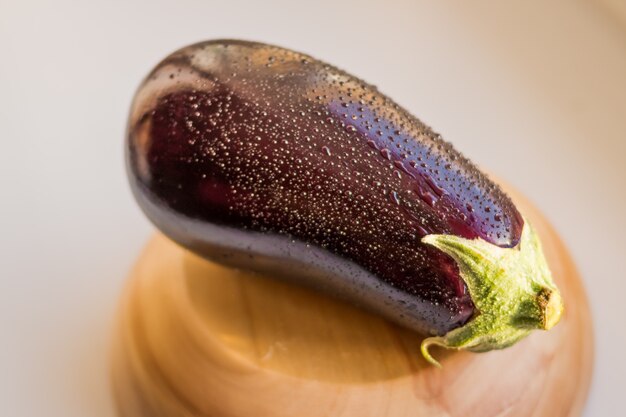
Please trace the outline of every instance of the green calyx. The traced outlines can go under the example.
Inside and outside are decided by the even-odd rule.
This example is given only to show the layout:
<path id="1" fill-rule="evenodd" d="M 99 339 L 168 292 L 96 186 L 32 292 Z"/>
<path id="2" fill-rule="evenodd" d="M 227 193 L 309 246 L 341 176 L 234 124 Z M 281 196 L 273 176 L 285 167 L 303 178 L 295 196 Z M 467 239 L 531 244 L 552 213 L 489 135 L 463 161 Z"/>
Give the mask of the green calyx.
<path id="1" fill-rule="evenodd" d="M 534 329 L 548 330 L 558 322 L 563 310 L 562 301 L 558 290 L 553 282 L 538 236 L 528 221 L 525 220 L 520 242 L 515 248 L 502 248 L 487 242 L 479 238 L 471 240 L 451 235 L 427 235 L 421 241 L 437 248 L 450 256 L 457 262 L 461 277 L 465 281 L 478 313 L 466 324 L 450 331 L 442 336 L 426 338 L 421 345 L 422 355 L 435 366 L 441 366 L 429 353 L 429 346 L 436 345 L 453 349 L 464 349 L 476 352 L 481 352 L 508 347 L 526 336 Z"/>

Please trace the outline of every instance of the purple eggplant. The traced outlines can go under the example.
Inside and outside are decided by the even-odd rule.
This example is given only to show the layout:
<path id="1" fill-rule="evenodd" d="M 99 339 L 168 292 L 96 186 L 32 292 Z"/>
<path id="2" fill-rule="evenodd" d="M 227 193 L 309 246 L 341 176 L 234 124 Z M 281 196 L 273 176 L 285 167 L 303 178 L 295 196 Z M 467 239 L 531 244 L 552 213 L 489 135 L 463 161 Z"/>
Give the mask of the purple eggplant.
<path id="1" fill-rule="evenodd" d="M 428 346 L 432 344 L 478 351 L 505 347 L 524 337 L 532 328 L 548 328 L 556 323 L 562 309 L 559 294 L 551 279 L 537 236 L 505 193 L 439 135 L 370 85 L 330 65 L 300 53 L 266 44 L 220 39 L 189 46 L 169 55 L 145 78 L 132 104 L 127 139 L 127 160 L 130 183 L 139 204 L 156 226 L 178 243 L 207 258 L 230 265 L 273 274 L 322 289 L 377 312 L 402 325 L 432 336 L 424 341 L 423 352 L 429 360 Z"/>

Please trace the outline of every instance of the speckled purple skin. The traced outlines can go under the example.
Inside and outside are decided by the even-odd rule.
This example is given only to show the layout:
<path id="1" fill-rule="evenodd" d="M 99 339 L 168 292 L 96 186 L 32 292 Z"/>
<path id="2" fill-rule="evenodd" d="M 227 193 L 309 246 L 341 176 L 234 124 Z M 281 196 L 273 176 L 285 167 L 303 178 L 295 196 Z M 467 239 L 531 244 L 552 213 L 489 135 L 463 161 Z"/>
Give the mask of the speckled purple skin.
<path id="1" fill-rule="evenodd" d="M 128 130 L 127 153 L 129 178 L 136 197 L 151 220 L 170 237 L 205 257 L 251 269 L 275 273 L 320 287 L 377 311 L 406 326 L 432 334 L 442 334 L 467 322 L 474 312 L 474 306 L 453 259 L 419 241 L 426 234 L 453 234 L 468 238 L 479 237 L 504 248 L 517 245 L 524 222 L 509 198 L 470 162 L 433 131 L 368 84 L 336 68 L 299 53 L 264 44 L 223 40 L 202 43 L 179 50 L 160 63 L 142 84 L 134 100 Z"/>

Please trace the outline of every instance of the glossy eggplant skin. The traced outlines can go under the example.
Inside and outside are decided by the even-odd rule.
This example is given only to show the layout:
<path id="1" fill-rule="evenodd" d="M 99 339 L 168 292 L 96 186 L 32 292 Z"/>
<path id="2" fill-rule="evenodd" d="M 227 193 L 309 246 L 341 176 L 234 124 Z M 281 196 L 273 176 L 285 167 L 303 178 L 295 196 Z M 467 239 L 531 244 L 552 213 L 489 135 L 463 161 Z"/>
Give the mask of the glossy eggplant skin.
<path id="1" fill-rule="evenodd" d="M 519 241 L 524 221 L 510 199 L 479 170 L 436 133 L 370 85 L 334 67 L 303 54 L 265 44 L 220 39 L 193 45 L 175 52 L 160 63 L 142 83 L 132 105 L 127 138 L 127 160 L 130 183 L 137 200 L 150 219 L 167 235 L 199 255 L 227 264 L 275 274 L 324 289 L 383 314 L 397 322 L 421 332 L 441 335 L 466 323 L 476 311 L 456 263 L 448 255 L 420 241 L 426 234 L 452 234 L 470 239 L 479 237 L 499 247 L 513 247 Z"/>

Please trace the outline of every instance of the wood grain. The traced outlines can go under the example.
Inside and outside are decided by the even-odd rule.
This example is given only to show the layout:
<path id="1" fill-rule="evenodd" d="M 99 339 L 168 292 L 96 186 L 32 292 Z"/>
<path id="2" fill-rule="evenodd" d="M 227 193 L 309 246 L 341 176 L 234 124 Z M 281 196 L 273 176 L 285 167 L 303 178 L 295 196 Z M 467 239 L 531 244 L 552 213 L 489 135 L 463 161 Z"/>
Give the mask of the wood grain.
<path id="1" fill-rule="evenodd" d="M 426 363 L 418 351 L 422 336 L 394 325 L 374 315 L 324 295 L 263 276 L 220 266 L 191 254 L 158 234 L 149 242 L 131 274 L 120 306 L 113 360 L 114 391 L 121 417 L 199 416 L 216 417 L 341 416 L 345 417 L 458 416 L 468 417 L 523 416 L 578 417 L 586 399 L 592 370 L 593 344 L 590 313 L 580 278 L 564 245 L 544 217 L 518 194 L 511 194 L 539 232 L 556 282 L 560 286 L 567 310 L 561 322 L 549 332 L 538 331 L 509 349 L 480 354 L 433 350 L 443 365 L 442 371 Z"/>

